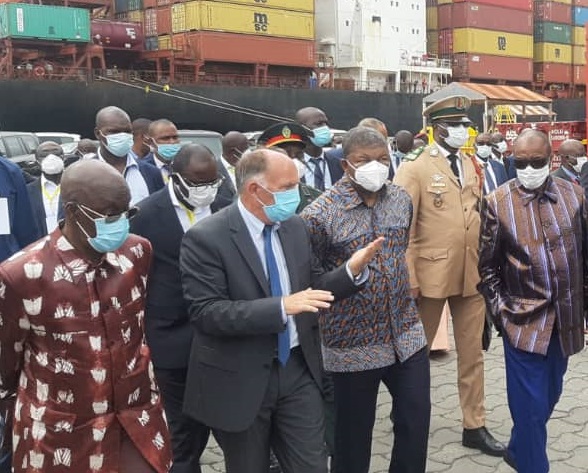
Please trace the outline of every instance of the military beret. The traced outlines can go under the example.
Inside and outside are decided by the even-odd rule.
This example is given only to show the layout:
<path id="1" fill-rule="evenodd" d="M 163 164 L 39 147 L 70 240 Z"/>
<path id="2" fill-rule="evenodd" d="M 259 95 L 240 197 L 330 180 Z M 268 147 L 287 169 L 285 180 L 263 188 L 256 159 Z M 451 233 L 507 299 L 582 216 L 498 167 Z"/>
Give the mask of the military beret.
<path id="1" fill-rule="evenodd" d="M 313 136 L 311 131 L 302 125 L 295 123 L 289 123 L 285 122 L 273 125 L 263 131 L 258 140 L 259 143 L 269 147 L 287 143 L 297 142 L 303 144 L 307 142 L 310 136 Z"/>

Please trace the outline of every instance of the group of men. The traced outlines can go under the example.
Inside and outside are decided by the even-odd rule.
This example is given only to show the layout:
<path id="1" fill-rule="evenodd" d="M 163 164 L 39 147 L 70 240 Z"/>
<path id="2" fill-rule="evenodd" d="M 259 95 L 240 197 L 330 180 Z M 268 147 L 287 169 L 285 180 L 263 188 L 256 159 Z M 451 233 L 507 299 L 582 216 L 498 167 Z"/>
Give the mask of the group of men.
<path id="1" fill-rule="evenodd" d="M 549 176 L 551 150 L 547 136 L 531 129 L 516 139 L 511 157 L 501 135 L 478 134 L 473 157 L 460 152 L 469 136 L 468 99 L 450 96 L 424 110 L 433 128 L 433 143 L 419 145 L 409 131 L 398 131 L 391 146 L 385 123 L 368 117 L 347 133 L 340 148 L 325 149 L 333 140 L 324 111 L 310 107 L 299 110 L 291 123 L 272 124 L 261 136 L 255 150 L 238 131 L 225 134 L 220 158 L 199 144 L 181 145 L 175 125 L 170 120 L 131 120 L 123 110 L 112 106 L 97 112 L 95 133 L 100 145 L 94 152 L 83 150 L 80 161 L 66 168 L 59 146 L 48 142 L 37 149 L 42 175 L 27 188 L 18 167 L 1 158 L 0 162 L 0 262 L 0 386 L 4 411 L 12 413 L 13 471 L 196 472 L 211 431 L 223 450 L 227 473 L 269 472 L 272 454 L 284 473 L 327 473 L 364 473 L 368 473 L 379 384 L 383 382 L 393 399 L 393 444 L 390 472 L 425 473 L 431 409 L 428 349 L 436 333 L 446 302 L 451 310 L 458 363 L 458 389 L 463 418 L 462 445 L 503 459 L 521 473 L 547 473 L 546 423 L 561 393 L 568 358 L 584 346 L 584 301 L 586 276 L 585 205 L 581 183 L 587 159 L 582 144 L 570 140 L 561 146 L 562 169 Z M 483 348 L 487 348 L 492 323 L 501 332 L 505 351 L 508 398 L 514 425 L 507 448 L 485 428 Z"/>

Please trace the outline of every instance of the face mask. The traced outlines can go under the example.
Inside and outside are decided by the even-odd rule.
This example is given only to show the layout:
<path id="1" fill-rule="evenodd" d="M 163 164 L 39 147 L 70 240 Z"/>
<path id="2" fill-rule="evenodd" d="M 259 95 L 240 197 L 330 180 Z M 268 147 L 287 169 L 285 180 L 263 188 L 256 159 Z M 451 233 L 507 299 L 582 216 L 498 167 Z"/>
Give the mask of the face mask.
<path id="1" fill-rule="evenodd" d="M 215 200 L 218 190 L 218 186 L 198 186 L 200 187 L 189 186 L 183 178 L 178 174 L 173 174 L 176 178 L 174 181 L 176 188 L 179 193 L 191 207 L 196 208 L 207 207 Z"/>
<path id="2" fill-rule="evenodd" d="M 44 174 L 49 175 L 54 175 L 61 174 L 64 169 L 64 161 L 59 157 L 53 154 L 49 154 L 42 160 L 41 165 L 41 169 Z"/>
<path id="3" fill-rule="evenodd" d="M 272 193 L 274 198 L 274 205 L 266 205 L 258 199 L 259 202 L 263 204 L 264 213 L 268 219 L 273 223 L 282 222 L 287 220 L 294 215 L 300 203 L 299 189 L 297 185 L 295 188 L 289 190 L 277 192 L 271 192 L 264 188 L 268 192 Z"/>
<path id="4" fill-rule="evenodd" d="M 351 179 L 364 189 L 370 192 L 377 192 L 382 188 L 389 176 L 389 167 L 377 161 L 371 161 L 370 163 L 356 168 L 349 163 L 349 164 L 355 171 L 355 177 Z"/>
<path id="5" fill-rule="evenodd" d="M 467 128 L 462 125 L 458 126 L 448 126 L 444 129 L 446 129 L 448 133 L 448 137 L 445 139 L 445 143 L 452 148 L 458 149 L 466 144 L 469 136 Z"/>
<path id="6" fill-rule="evenodd" d="M 518 179 L 525 188 L 529 190 L 534 190 L 540 187 L 546 180 L 550 172 L 549 163 L 541 169 L 535 169 L 528 165 L 525 169 L 516 169 Z"/>
<path id="7" fill-rule="evenodd" d="M 90 237 L 81 225 L 77 221 L 76 223 L 86 237 L 88 242 L 93 249 L 99 253 L 105 253 L 115 251 L 121 247 L 127 239 L 129 235 L 129 222 L 127 216 L 122 216 L 116 221 L 107 223 L 105 218 L 92 219 L 95 225 L 96 233 L 96 237 Z"/>
<path id="8" fill-rule="evenodd" d="M 483 160 L 488 159 L 491 154 L 492 148 L 491 150 L 491 146 L 487 145 L 479 145 L 481 146 L 476 146 L 477 154 L 480 158 L 485 159 Z"/>
<path id="9" fill-rule="evenodd" d="M 304 163 L 297 159 L 294 159 L 294 162 L 298 171 L 299 178 L 301 179 L 305 176 L 306 170 L 307 169 Z"/>
<path id="10" fill-rule="evenodd" d="M 313 130 L 314 137 L 310 138 L 311 142 L 318 147 L 322 147 L 326 146 L 331 142 L 333 137 L 332 133 L 330 129 L 326 124 Z"/>
<path id="11" fill-rule="evenodd" d="M 572 167 L 577 174 L 580 174 L 582 168 L 585 163 L 588 162 L 588 157 L 584 156 L 582 157 L 578 157 L 576 158 L 577 164 L 572 166 Z"/>
<path id="12" fill-rule="evenodd" d="M 157 144 L 157 155 L 166 161 L 172 161 L 179 151 L 182 145 L 178 143 L 172 144 Z"/>
<path id="13" fill-rule="evenodd" d="M 126 157 L 130 151 L 133 145 L 133 137 L 131 133 L 122 132 L 108 135 L 103 135 L 106 140 L 106 147 L 108 151 L 112 154 L 117 157 L 122 158 Z"/>
<path id="14" fill-rule="evenodd" d="M 501 153 L 505 153 L 507 151 L 508 147 L 506 142 L 504 141 L 502 141 L 496 144 L 496 146 L 497 150 Z"/>

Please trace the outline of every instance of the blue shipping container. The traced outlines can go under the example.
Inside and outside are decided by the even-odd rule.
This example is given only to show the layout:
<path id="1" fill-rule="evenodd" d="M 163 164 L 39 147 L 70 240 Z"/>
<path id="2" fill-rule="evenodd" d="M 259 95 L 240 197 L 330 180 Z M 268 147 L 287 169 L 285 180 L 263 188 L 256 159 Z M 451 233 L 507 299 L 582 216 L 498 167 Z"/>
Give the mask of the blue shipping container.
<path id="1" fill-rule="evenodd" d="M 581 26 L 583 27 L 587 22 L 588 24 L 588 7 L 575 7 L 573 13 L 573 17 L 574 25 L 577 26 Z"/>
<path id="2" fill-rule="evenodd" d="M 158 50 L 158 37 L 156 36 L 154 37 L 147 37 L 145 40 L 145 50 L 149 51 Z"/>

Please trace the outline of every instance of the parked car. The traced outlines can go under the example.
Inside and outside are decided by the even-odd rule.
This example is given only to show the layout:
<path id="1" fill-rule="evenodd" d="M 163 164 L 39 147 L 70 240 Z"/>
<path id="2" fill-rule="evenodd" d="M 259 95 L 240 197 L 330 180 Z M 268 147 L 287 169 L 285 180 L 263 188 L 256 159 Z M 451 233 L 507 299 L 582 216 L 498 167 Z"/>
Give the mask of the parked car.
<path id="1" fill-rule="evenodd" d="M 201 130 L 178 130 L 179 139 L 181 144 L 194 143 L 208 147 L 219 161 L 222 155 L 222 134 L 213 131 Z"/>
<path id="2" fill-rule="evenodd" d="M 34 154 L 39 144 L 36 134 L 24 132 L 0 131 L 0 155 L 5 157 L 17 164 L 24 170 L 32 176 L 39 176 L 41 172 L 40 166 L 37 162 Z"/>
<path id="3" fill-rule="evenodd" d="M 52 141 L 57 143 L 61 145 L 63 149 L 65 154 L 69 154 L 74 152 L 77 146 L 77 142 L 79 142 L 82 137 L 78 134 L 67 133 L 59 132 L 38 132 L 34 134 L 36 134 L 39 139 L 39 144 L 48 141 Z"/>

